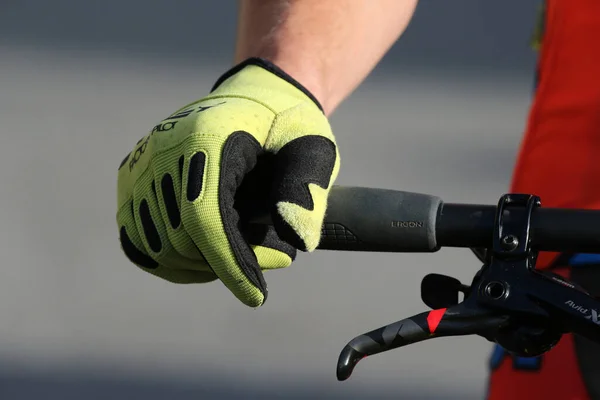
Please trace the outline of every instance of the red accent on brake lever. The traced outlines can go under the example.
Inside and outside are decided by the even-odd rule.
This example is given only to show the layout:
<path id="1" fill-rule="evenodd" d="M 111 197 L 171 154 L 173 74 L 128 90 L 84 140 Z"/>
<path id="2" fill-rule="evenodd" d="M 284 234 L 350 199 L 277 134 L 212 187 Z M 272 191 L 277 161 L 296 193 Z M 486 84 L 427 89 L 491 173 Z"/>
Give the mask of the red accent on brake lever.
<path id="1" fill-rule="evenodd" d="M 439 309 L 430 311 L 427 317 L 427 320 L 430 333 L 433 334 L 437 328 L 447 309 L 448 308 L 442 308 L 444 309 Z"/>

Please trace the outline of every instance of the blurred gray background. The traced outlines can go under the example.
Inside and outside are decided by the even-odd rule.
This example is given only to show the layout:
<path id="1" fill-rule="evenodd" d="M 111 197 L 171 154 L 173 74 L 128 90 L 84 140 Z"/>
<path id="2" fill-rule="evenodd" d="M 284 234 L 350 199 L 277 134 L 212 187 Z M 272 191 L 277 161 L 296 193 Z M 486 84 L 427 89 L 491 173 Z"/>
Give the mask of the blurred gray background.
<path id="1" fill-rule="evenodd" d="M 115 219 L 115 190 L 117 165 L 133 145 L 155 122 L 182 105 L 205 95 L 216 78 L 231 65 L 237 2 L 230 0 L 120 0 L 84 1 L 5 0 L 0 2 L 0 236 L 3 270 L 0 280 L 0 399 L 135 399 L 332 398 L 481 399 L 486 389 L 487 364 L 491 345 L 478 337 L 442 339 L 418 344 L 363 361 L 350 381 L 341 384 L 335 380 L 335 364 L 341 347 L 355 335 L 424 310 L 419 293 L 420 279 L 429 272 L 447 272 L 467 281 L 479 265 L 467 250 L 445 249 L 433 255 L 326 253 L 302 255 L 291 269 L 269 273 L 270 299 L 259 311 L 243 307 L 219 283 L 201 287 L 172 285 L 136 270 L 119 251 Z M 340 184 L 384 187 L 440 195 L 445 201 L 494 203 L 507 190 L 531 95 L 535 55 L 529 47 L 538 1 L 423 0 L 406 33 L 371 76 L 331 119 L 343 156 Z"/>

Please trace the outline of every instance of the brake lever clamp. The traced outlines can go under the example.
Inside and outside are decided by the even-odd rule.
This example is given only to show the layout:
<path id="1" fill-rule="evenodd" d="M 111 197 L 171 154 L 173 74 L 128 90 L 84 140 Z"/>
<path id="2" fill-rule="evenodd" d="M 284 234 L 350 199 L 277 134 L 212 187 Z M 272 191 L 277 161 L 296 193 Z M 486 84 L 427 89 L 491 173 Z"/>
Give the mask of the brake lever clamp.
<path id="1" fill-rule="evenodd" d="M 495 310 L 510 317 L 508 326 L 499 329 L 486 338 L 497 343 L 513 354 L 520 356 L 536 356 L 550 350 L 561 338 L 563 331 L 552 319 L 547 309 L 530 296 L 533 288 L 528 284 L 534 271 L 538 253 L 531 248 L 531 234 L 530 230 L 532 215 L 536 208 L 542 206 L 538 196 L 520 194 L 508 194 L 501 197 L 497 208 L 491 248 L 488 250 L 489 262 L 483 266 L 473 285 L 474 295 L 481 306 Z"/>

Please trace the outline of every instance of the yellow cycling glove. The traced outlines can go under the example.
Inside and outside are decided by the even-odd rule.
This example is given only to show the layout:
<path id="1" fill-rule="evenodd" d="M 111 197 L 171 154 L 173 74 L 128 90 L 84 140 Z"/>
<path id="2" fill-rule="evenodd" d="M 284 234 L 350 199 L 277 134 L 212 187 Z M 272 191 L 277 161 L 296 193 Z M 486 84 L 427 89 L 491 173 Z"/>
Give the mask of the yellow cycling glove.
<path id="1" fill-rule="evenodd" d="M 233 68 L 218 80 L 210 95 L 179 110 L 156 125 L 149 134 L 142 138 L 121 164 L 118 174 L 118 205 L 117 218 L 122 249 L 131 261 L 144 270 L 172 282 L 185 283 L 209 282 L 218 278 L 246 305 L 254 307 L 262 305 L 268 294 L 262 270 L 286 267 L 293 261 L 296 249 L 312 252 L 318 245 L 329 191 L 339 171 L 339 154 L 330 126 L 317 101 L 305 88 L 273 64 L 254 57 Z M 269 208 L 275 229 L 245 223 L 239 211 L 253 207 L 258 199 Z"/>

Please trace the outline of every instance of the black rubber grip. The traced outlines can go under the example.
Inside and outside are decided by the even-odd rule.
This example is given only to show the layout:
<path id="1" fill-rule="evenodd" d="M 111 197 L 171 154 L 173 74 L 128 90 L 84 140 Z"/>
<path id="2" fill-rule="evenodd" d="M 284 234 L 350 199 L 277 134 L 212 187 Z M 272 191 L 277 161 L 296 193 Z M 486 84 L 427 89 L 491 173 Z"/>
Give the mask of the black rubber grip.
<path id="1" fill-rule="evenodd" d="M 322 230 L 320 249 L 357 251 L 406 252 L 432 252 L 438 250 L 435 231 L 436 221 L 442 202 L 440 198 L 429 195 L 391 190 L 373 188 L 334 186 L 330 193 L 325 221 Z"/>
<path id="2" fill-rule="evenodd" d="M 497 206 L 490 205 L 462 204 L 443 203 L 440 198 L 423 194 L 381 189 L 339 186 L 332 188 L 320 249 L 395 252 L 433 252 L 442 247 L 491 248 Z M 539 251 L 586 253 L 600 253 L 600 210 L 545 208 L 541 207 L 534 210 L 531 221 L 531 247 Z M 508 211 L 503 218 L 509 222 L 513 216 Z"/>

